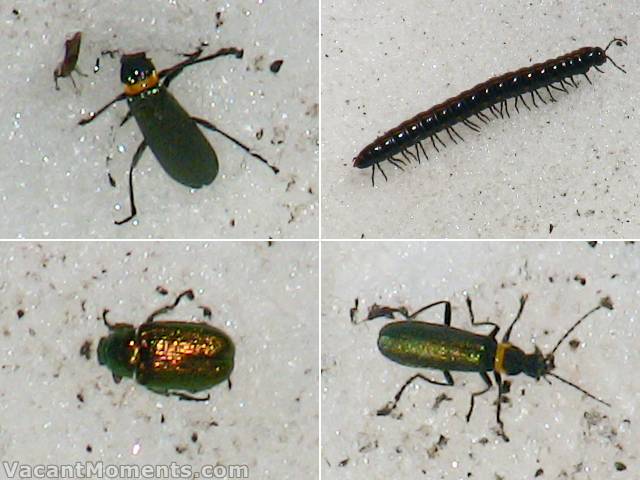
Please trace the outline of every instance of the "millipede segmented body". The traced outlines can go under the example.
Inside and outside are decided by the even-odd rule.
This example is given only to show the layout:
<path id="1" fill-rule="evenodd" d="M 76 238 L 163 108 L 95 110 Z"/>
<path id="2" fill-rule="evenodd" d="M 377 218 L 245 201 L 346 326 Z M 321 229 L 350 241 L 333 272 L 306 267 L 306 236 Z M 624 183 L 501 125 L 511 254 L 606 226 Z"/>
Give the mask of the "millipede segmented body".
<path id="1" fill-rule="evenodd" d="M 555 102 L 552 89 L 568 93 L 567 86 L 578 88 L 573 76 L 582 75 L 591 83 L 587 73 L 592 67 L 603 73 L 598 67 L 608 60 L 617 68 L 626 73 L 605 53 L 612 44 L 627 45 L 625 40 L 614 38 L 605 49 L 598 47 L 584 47 L 556 58 L 492 78 L 419 114 L 388 131 L 366 147 L 354 158 L 353 165 L 358 168 L 372 167 L 372 184 L 374 180 L 376 166 L 387 180 L 386 175 L 379 164 L 386 160 L 400 169 L 413 159 L 419 163 L 421 154 L 428 159 L 425 148 L 421 142 L 429 138 L 435 149 L 446 145 L 437 134 L 445 130 L 452 142 L 457 143 L 456 138 L 463 140 L 462 136 L 452 127 L 461 122 L 472 130 L 479 131 L 480 127 L 471 117 L 488 124 L 489 118 L 483 111 L 488 109 L 496 118 L 503 118 L 505 114 L 509 117 L 508 100 L 514 98 L 513 107 L 518 111 L 518 102 L 530 109 L 523 95 L 529 93 L 533 105 L 537 107 L 536 96 L 542 103 L 547 103 L 540 93 L 540 89 L 546 89 L 550 101 Z"/>

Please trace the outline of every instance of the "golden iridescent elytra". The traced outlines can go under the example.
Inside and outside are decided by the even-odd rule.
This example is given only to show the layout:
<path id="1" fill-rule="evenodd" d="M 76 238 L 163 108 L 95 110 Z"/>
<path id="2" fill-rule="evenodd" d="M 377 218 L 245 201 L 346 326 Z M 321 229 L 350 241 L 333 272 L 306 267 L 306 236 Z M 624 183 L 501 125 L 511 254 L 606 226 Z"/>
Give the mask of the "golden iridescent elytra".
<path id="1" fill-rule="evenodd" d="M 175 307 L 184 296 L 193 299 L 193 291 L 187 290 L 179 295 L 174 304 L 160 308 L 150 315 L 146 321 L 136 329 L 133 325 L 121 323 L 111 324 L 106 321 L 106 310 L 103 315 L 104 324 L 109 328 L 109 335 L 100 339 L 98 347 L 98 362 L 110 369 L 117 384 L 124 377 L 134 378 L 136 382 L 159 394 L 177 396 L 181 399 L 203 401 L 210 397 L 194 397 L 190 394 L 206 390 L 226 380 L 231 387 L 230 376 L 233 369 L 235 348 L 233 342 L 225 332 L 205 322 L 161 321 L 153 320 L 157 315 L 166 313 Z"/>

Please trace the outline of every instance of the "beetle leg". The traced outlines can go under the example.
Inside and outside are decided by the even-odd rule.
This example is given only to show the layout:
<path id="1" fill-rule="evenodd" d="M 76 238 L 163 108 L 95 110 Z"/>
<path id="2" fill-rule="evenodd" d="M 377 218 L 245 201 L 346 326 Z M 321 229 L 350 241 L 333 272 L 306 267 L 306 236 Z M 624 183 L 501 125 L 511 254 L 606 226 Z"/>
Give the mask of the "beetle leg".
<path id="1" fill-rule="evenodd" d="M 472 303 L 470 297 L 466 295 L 466 301 L 470 317 L 471 324 L 475 326 L 487 325 L 491 325 L 494 327 L 488 336 L 494 339 L 500 327 L 496 323 L 487 321 L 488 322 L 476 322 L 472 307 Z"/>
<path id="2" fill-rule="evenodd" d="M 129 110 L 123 120 L 121 121 L 119 126 L 121 127 L 132 117 L 132 113 L 131 110 Z"/>
<path id="3" fill-rule="evenodd" d="M 263 157 L 256 153 L 252 152 L 250 148 L 242 143 L 238 140 L 221 130 L 215 126 L 210 122 L 206 120 L 195 117 L 192 117 L 193 120 L 204 127 L 219 133 L 231 141 L 244 150 L 249 154 L 267 165 L 275 174 L 279 173 L 279 169 L 277 167 L 273 166 Z"/>
<path id="4" fill-rule="evenodd" d="M 200 48 L 195 53 L 190 55 L 188 59 L 173 66 L 162 70 L 157 74 L 160 79 L 164 78 L 163 85 L 167 88 L 171 81 L 177 77 L 186 67 L 199 63 L 211 60 L 223 56 L 233 55 L 237 58 L 243 58 L 243 50 L 237 48 L 231 47 L 229 48 L 222 48 L 214 53 L 201 58 L 199 58 L 202 51 Z"/>
<path id="5" fill-rule="evenodd" d="M 482 395 L 488 391 L 493 385 L 490 378 L 486 372 L 479 372 L 482 378 L 486 384 L 486 388 L 481 391 L 477 392 L 473 392 L 471 396 L 470 407 L 466 416 L 466 421 L 469 422 L 474 406 L 475 401 L 475 397 Z"/>
<path id="6" fill-rule="evenodd" d="M 405 318 L 409 318 L 406 307 L 393 307 L 381 306 L 374 303 L 369 309 L 367 317 L 362 321 L 367 321 L 382 317 L 390 319 L 394 319 L 394 313 L 398 313 L 405 317 Z"/>
<path id="7" fill-rule="evenodd" d="M 437 305 L 444 304 L 445 308 L 444 313 L 444 323 L 446 326 L 450 326 L 451 320 L 451 305 L 449 301 L 444 300 L 442 301 L 438 301 L 423 307 L 418 310 L 409 316 L 404 316 L 409 320 L 413 320 L 421 313 Z"/>
<path id="8" fill-rule="evenodd" d="M 195 401 L 201 402 L 210 400 L 210 396 L 208 393 L 206 397 L 195 397 L 185 393 L 179 392 L 175 392 L 171 391 L 166 394 L 168 395 L 177 396 L 180 400 Z"/>
<path id="9" fill-rule="evenodd" d="M 113 327 L 113 325 L 109 323 L 107 319 L 107 315 L 110 311 L 110 310 L 105 308 L 102 313 L 102 319 L 105 325 L 110 331 Z"/>
<path id="10" fill-rule="evenodd" d="M 126 94 L 122 93 L 116 97 L 111 101 L 105 105 L 96 112 L 92 112 L 89 116 L 81 119 L 78 123 L 80 125 L 84 125 L 92 121 L 105 111 L 113 104 L 119 101 L 126 99 Z"/>
<path id="11" fill-rule="evenodd" d="M 129 187 L 131 210 L 131 214 L 124 219 L 119 221 L 113 222 L 118 225 L 124 224 L 134 218 L 137 213 L 137 210 L 135 206 L 134 196 L 133 189 L 133 173 L 134 169 L 143 153 L 147 145 L 145 141 L 143 140 L 137 149 L 133 157 L 131 165 L 129 172 Z"/>
<path id="12" fill-rule="evenodd" d="M 199 306 L 198 308 L 202 309 L 203 313 L 203 316 L 208 319 L 211 319 L 212 317 L 212 312 L 210 308 L 206 306 Z"/>
<path id="13" fill-rule="evenodd" d="M 498 394 L 496 414 L 496 419 L 499 426 L 499 434 L 505 441 L 509 441 L 508 437 L 504 431 L 504 425 L 500 417 L 502 398 L 505 391 L 505 385 L 502 381 L 501 375 L 497 372 L 494 371 L 494 375 L 496 383 L 498 386 Z"/>
<path id="14" fill-rule="evenodd" d="M 156 316 L 166 313 L 176 308 L 182 299 L 182 298 L 186 297 L 190 300 L 194 299 L 194 292 L 190 289 L 179 294 L 173 304 L 166 305 L 156 310 L 146 319 L 145 323 L 151 323 Z"/>
<path id="15" fill-rule="evenodd" d="M 377 411 L 377 416 L 385 416 L 390 414 L 396 407 L 405 389 L 413 382 L 418 379 L 420 379 L 432 384 L 442 386 L 454 386 L 454 381 L 449 371 L 444 370 L 443 372 L 446 382 L 439 382 L 426 377 L 421 374 L 416 374 L 409 378 L 396 394 L 393 401 L 392 401 Z"/>
<path id="16" fill-rule="evenodd" d="M 520 301 L 520 306 L 517 314 L 503 337 L 503 342 L 508 342 L 512 329 L 521 316 L 523 309 L 528 297 L 526 294 L 521 296 Z"/>

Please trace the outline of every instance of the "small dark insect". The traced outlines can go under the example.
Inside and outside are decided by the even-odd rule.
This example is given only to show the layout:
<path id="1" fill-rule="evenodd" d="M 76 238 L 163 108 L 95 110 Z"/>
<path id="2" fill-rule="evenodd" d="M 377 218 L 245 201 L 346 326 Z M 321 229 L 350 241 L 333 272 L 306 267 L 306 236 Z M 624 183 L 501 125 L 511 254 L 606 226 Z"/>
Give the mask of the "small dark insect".
<path id="1" fill-rule="evenodd" d="M 432 379 L 420 373 L 414 374 L 399 389 L 393 400 L 378 410 L 377 415 L 386 416 L 395 410 L 404 392 L 410 384 L 418 380 L 441 386 L 454 386 L 451 371 L 478 372 L 486 386 L 482 391 L 472 392 L 470 406 L 465 418 L 469 422 L 474 406 L 475 398 L 489 391 L 493 385 L 488 373 L 492 372 L 498 388 L 496 419 L 499 426 L 499 434 L 508 442 L 500 415 L 502 403 L 510 389 L 510 383 L 501 375 L 515 375 L 523 373 L 537 380 L 544 379 L 549 383 L 548 375 L 576 389 L 592 399 L 607 406 L 611 405 L 553 372 L 555 368 L 554 355 L 565 339 L 588 317 L 601 308 L 612 309 L 611 300 L 607 297 L 578 320 L 565 332 L 550 353 L 543 354 L 536 346 L 533 353 L 526 353 L 509 341 L 513 327 L 521 317 L 527 297 L 523 295 L 520 300 L 520 309 L 500 341 L 495 339 L 500 327 L 491 321 L 476 322 L 469 297 L 466 298 L 471 324 L 475 326 L 486 325 L 494 327 L 487 336 L 460 329 L 451 326 L 451 304 L 447 301 L 434 302 L 409 315 L 405 307 L 398 308 L 374 306 L 370 311 L 367 321 L 379 317 L 390 318 L 395 312 L 406 319 L 386 324 L 379 332 L 378 349 L 389 360 L 410 367 L 442 370 L 444 381 Z M 415 320 L 422 312 L 440 305 L 444 305 L 444 324 L 431 323 Z"/>
<path id="2" fill-rule="evenodd" d="M 614 464 L 616 470 L 619 471 L 623 471 L 627 469 L 626 465 L 624 463 L 616 461 Z"/>
<path id="3" fill-rule="evenodd" d="M 86 77 L 77 68 L 77 63 L 79 55 L 82 33 L 77 31 L 71 38 L 65 41 L 65 54 L 63 60 L 54 71 L 54 79 L 56 90 L 59 90 L 57 79 L 61 77 L 69 77 L 77 90 L 77 86 L 71 72 L 75 71 L 81 75 Z"/>
<path id="4" fill-rule="evenodd" d="M 280 171 L 263 157 L 235 138 L 220 129 L 207 120 L 191 116 L 178 102 L 168 89 L 169 84 L 187 67 L 226 56 L 243 58 L 243 49 L 232 48 L 223 48 L 212 54 L 202 57 L 203 50 L 199 48 L 193 53 L 186 55 L 187 59 L 169 68 L 158 71 L 144 52 L 123 55 L 121 59 L 121 81 L 124 85 L 124 92 L 95 112 L 79 121 L 79 125 L 84 125 L 94 120 L 114 103 L 126 100 L 130 110 L 120 124 L 122 127 L 133 115 L 144 137 L 134 154 L 129 171 L 129 192 L 131 212 L 125 219 L 114 222 L 120 225 L 133 219 L 137 212 L 134 199 L 133 184 L 133 172 L 146 148 L 149 147 L 165 171 L 176 181 L 188 187 L 196 189 L 211 184 L 218 174 L 218 159 L 215 152 L 201 131 L 199 126 L 218 133 L 270 168 L 276 174 Z"/>
<path id="5" fill-rule="evenodd" d="M 609 61 L 622 72 L 627 72 L 615 63 L 606 53 L 612 44 L 627 45 L 626 40 L 615 38 L 604 49 L 597 47 L 584 47 L 556 58 L 492 78 L 417 115 L 385 133 L 363 149 L 353 160 L 353 166 L 361 169 L 372 167 L 372 183 L 374 183 L 375 169 L 378 168 L 387 181 L 387 177 L 380 164 L 385 160 L 401 170 L 413 159 L 419 163 L 421 154 L 428 160 L 428 156 L 421 141 L 429 139 L 436 151 L 439 151 L 438 144 L 446 148 L 445 142 L 436 134 L 444 130 L 454 143 L 458 143 L 456 139 L 465 140 L 453 127 L 460 122 L 472 130 L 478 132 L 481 126 L 473 120 L 487 123 L 490 119 L 483 111 L 488 109 L 496 118 L 510 117 L 507 100 L 515 98 L 513 106 L 518 113 L 519 101 L 530 110 L 523 95 L 529 93 L 534 106 L 538 107 L 536 97 L 543 103 L 548 103 L 540 93 L 539 89 L 546 89 L 551 103 L 556 101 L 552 89 L 569 94 L 567 87 L 578 88 L 574 75 L 582 75 L 591 83 L 587 73 L 592 67 L 603 73 L 599 66 Z M 411 150 L 415 146 L 415 153 Z"/>
<path id="6" fill-rule="evenodd" d="M 270 66 L 270 71 L 273 73 L 278 73 L 284 61 L 282 60 L 277 60 L 273 62 L 272 62 Z"/>

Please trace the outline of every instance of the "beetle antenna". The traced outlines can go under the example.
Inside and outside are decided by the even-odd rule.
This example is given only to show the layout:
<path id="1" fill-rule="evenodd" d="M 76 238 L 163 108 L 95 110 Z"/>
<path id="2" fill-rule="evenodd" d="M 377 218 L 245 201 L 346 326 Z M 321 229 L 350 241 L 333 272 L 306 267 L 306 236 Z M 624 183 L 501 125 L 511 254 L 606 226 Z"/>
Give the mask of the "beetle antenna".
<path id="1" fill-rule="evenodd" d="M 556 351 L 565 339 L 577 328 L 580 323 L 593 313 L 603 307 L 611 310 L 613 309 L 613 305 L 609 297 L 605 297 L 601 299 L 600 304 L 592 309 L 584 315 L 570 327 L 564 335 L 560 339 L 549 355 L 546 355 L 552 357 Z"/>
<path id="2" fill-rule="evenodd" d="M 582 388 L 575 384 L 551 372 L 547 372 L 547 374 L 559 380 L 564 383 L 573 387 L 592 399 L 609 407 L 611 407 L 611 404 L 591 394 Z"/>

